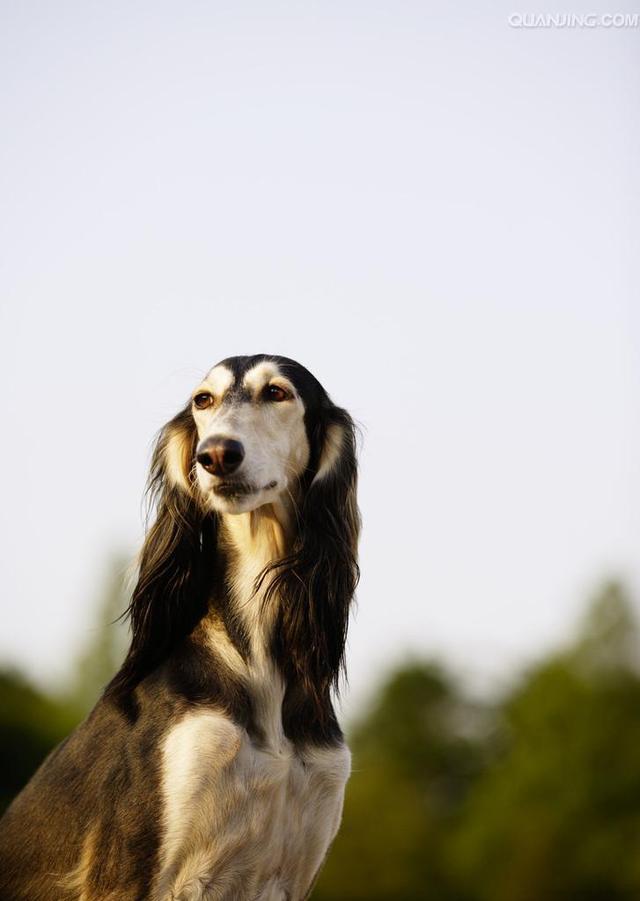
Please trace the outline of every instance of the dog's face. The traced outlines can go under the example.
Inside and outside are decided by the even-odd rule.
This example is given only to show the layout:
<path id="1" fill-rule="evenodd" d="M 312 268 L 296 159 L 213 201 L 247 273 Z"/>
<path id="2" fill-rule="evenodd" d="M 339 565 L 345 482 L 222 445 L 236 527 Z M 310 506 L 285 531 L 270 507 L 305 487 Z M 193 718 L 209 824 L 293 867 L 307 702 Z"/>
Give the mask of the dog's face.
<path id="1" fill-rule="evenodd" d="M 249 511 L 275 500 L 284 492 L 293 492 L 309 461 L 309 445 L 305 425 L 305 404 L 290 367 L 271 360 L 236 357 L 227 360 L 215 366 L 192 393 L 192 414 L 197 428 L 196 476 L 201 493 L 208 499 L 212 507 L 220 512 L 236 513 Z"/>
<path id="2" fill-rule="evenodd" d="M 195 440 L 183 441 L 183 451 L 195 456 L 195 469 L 193 459 L 182 461 L 189 469 L 207 506 L 219 512 L 236 513 L 251 511 L 284 495 L 295 496 L 299 481 L 309 466 L 313 451 L 314 433 L 323 407 L 330 404 L 324 389 L 305 368 L 287 358 L 258 356 L 229 358 L 216 365 L 193 391 L 190 415 L 196 432 Z M 174 467 L 177 482 L 181 473 Z"/>

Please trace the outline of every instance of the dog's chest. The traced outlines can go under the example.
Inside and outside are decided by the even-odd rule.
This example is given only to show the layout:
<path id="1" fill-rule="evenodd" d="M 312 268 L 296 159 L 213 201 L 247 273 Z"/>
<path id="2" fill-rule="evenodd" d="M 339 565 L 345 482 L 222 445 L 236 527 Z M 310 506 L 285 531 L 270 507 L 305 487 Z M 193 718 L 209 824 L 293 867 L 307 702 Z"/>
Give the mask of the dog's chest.
<path id="1" fill-rule="evenodd" d="M 190 713 L 169 732 L 163 750 L 164 827 L 160 855 L 160 871 L 155 893 L 156 901 L 233 901 L 297 901 L 304 897 L 338 828 L 342 809 L 344 787 L 350 771 L 350 754 L 345 745 L 309 748 L 298 752 L 283 735 L 263 748 L 256 747 L 246 731 L 219 712 Z"/>

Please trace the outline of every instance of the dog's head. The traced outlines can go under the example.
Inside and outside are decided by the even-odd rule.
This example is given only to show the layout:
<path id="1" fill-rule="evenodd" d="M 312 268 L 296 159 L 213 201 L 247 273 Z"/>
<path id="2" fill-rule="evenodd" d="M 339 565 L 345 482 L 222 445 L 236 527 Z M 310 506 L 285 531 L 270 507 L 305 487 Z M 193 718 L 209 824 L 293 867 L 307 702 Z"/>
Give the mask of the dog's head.
<path id="1" fill-rule="evenodd" d="M 339 465 L 341 458 L 348 458 L 351 451 L 352 425 L 346 414 L 332 403 L 323 387 L 311 373 L 295 361 L 281 357 L 258 355 L 230 358 L 218 363 L 194 389 L 189 405 L 164 428 L 160 443 L 160 451 L 167 478 L 183 492 L 194 494 L 204 509 L 233 514 L 251 511 L 285 496 L 296 502 L 315 476 L 319 481 Z"/>
<path id="2" fill-rule="evenodd" d="M 277 596 L 279 607 L 273 650 L 288 678 L 301 681 L 318 701 L 335 684 L 342 665 L 349 608 L 358 577 L 356 557 L 359 521 L 356 499 L 356 453 L 354 427 L 350 414 L 333 403 L 319 381 L 300 364 L 280 356 L 255 355 L 229 358 L 216 365 L 194 389 L 189 403 L 161 430 L 154 452 L 150 481 L 157 512 L 141 553 L 139 578 L 129 610 L 132 626 L 132 644 L 124 668 L 111 686 L 117 692 L 129 690 L 205 615 L 211 591 L 211 576 L 217 572 L 219 517 L 252 514 L 268 505 L 289 504 L 293 528 L 283 558 L 272 561 L 255 584 L 264 586 L 267 598 Z"/>

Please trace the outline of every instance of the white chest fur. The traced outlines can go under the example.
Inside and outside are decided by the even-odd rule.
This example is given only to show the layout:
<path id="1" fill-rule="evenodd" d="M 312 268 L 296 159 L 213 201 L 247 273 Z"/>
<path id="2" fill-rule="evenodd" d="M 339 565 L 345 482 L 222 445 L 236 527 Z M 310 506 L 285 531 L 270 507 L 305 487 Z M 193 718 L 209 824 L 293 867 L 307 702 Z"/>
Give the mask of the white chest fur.
<path id="1" fill-rule="evenodd" d="M 350 753 L 345 744 L 335 748 L 317 747 L 298 752 L 286 738 L 265 750 L 255 747 L 246 731 L 219 712 L 188 713 L 168 734 L 163 751 L 164 824 L 160 873 L 153 896 L 158 901 L 302 901 L 339 827 L 345 786 L 350 770 Z"/>

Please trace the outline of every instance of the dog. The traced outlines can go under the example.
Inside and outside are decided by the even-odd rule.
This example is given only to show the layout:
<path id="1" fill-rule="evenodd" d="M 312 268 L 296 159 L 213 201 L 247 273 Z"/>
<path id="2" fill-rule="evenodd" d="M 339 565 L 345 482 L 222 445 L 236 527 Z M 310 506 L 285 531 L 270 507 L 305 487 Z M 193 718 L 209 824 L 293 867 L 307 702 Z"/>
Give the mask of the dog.
<path id="1" fill-rule="evenodd" d="M 0 898 L 4 901 L 296 901 L 308 898 L 340 822 L 351 759 L 332 704 L 342 676 L 350 605 L 358 582 L 357 546 L 360 523 L 356 497 L 357 468 L 354 423 L 309 371 L 291 359 L 263 354 L 228 358 L 215 365 L 196 388 L 188 404 L 161 430 L 154 449 L 149 484 L 155 518 L 146 534 L 130 606 L 131 643 L 123 664 L 86 720 L 51 753 L 0 821 Z"/>

